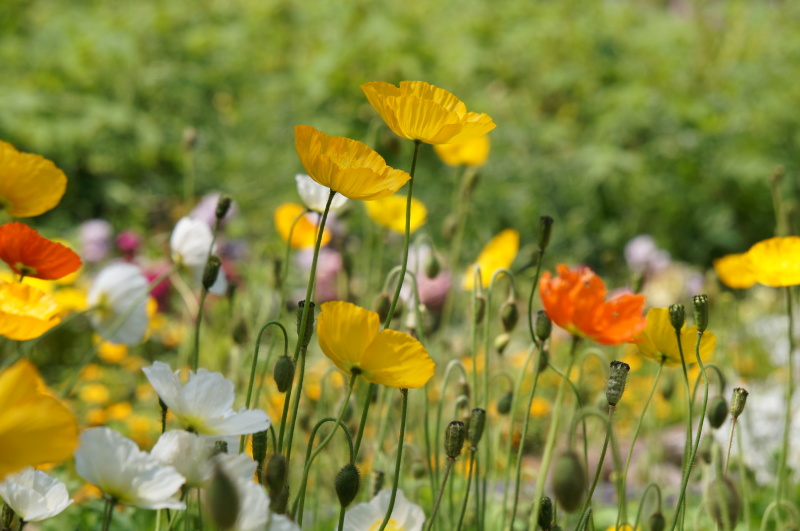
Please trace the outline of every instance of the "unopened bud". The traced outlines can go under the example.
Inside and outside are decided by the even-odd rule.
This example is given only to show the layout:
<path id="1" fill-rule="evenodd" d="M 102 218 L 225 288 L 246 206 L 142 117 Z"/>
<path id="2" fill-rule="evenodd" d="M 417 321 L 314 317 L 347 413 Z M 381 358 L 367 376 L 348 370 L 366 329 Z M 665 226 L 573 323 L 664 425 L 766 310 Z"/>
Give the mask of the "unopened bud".
<path id="1" fill-rule="evenodd" d="M 360 474 L 358 468 L 352 464 L 346 464 L 339 472 L 335 480 L 335 487 L 336 493 L 342 507 L 347 507 L 355 498 L 358 493 L 360 486 Z"/>
<path id="2" fill-rule="evenodd" d="M 554 463 L 552 476 L 552 489 L 558 502 L 566 512 L 573 512 L 579 508 L 583 499 L 586 486 L 586 476 L 581 463 L 580 459 L 576 453 L 571 450 L 562 454 Z"/>
<path id="3" fill-rule="evenodd" d="M 741 415 L 745 407 L 747 398 L 749 394 L 748 391 L 743 388 L 735 388 L 733 391 L 730 412 L 732 417 L 736 419 Z"/>
<path id="4" fill-rule="evenodd" d="M 544 252 L 548 246 L 551 238 L 552 226 L 554 222 L 553 218 L 545 215 L 540 217 L 537 242 L 540 252 Z"/>
<path id="5" fill-rule="evenodd" d="M 724 423 L 727 418 L 728 412 L 728 405 L 724 398 L 720 396 L 716 396 L 709 401 L 707 411 L 707 417 L 712 428 L 717 429 Z"/>
<path id="6" fill-rule="evenodd" d="M 664 531 L 666 525 L 666 521 L 664 515 L 660 512 L 655 512 L 650 516 L 649 521 L 649 531 Z"/>
<path id="7" fill-rule="evenodd" d="M 509 333 L 513 331 L 519 319 L 519 311 L 516 302 L 511 298 L 503 304 L 500 310 L 500 317 L 502 326 L 505 332 Z"/>
<path id="8" fill-rule="evenodd" d="M 268 462 L 265 472 L 265 479 L 264 483 L 268 486 L 271 497 L 278 495 L 282 492 L 288 477 L 288 467 L 286 457 L 277 453 L 272 455 Z"/>
<path id="9" fill-rule="evenodd" d="M 477 295 L 475 299 L 474 310 L 474 314 L 473 318 L 476 325 L 480 325 L 484 319 L 486 307 L 486 298 L 482 295 Z"/>
<path id="10" fill-rule="evenodd" d="M 497 403 L 496 408 L 499 414 L 504 415 L 508 414 L 511 410 L 512 405 L 513 401 L 513 393 L 508 392 L 499 399 Z"/>
<path id="11" fill-rule="evenodd" d="M 707 329 L 709 316 L 708 315 L 708 296 L 702 293 L 701 295 L 697 295 L 692 298 L 692 302 L 694 310 L 694 317 L 698 332 L 703 332 Z"/>
<path id="12" fill-rule="evenodd" d="M 438 276 L 441 271 L 441 266 L 440 262 L 433 252 L 431 252 L 425 261 L 424 270 L 425 274 L 428 278 L 432 279 Z"/>
<path id="13" fill-rule="evenodd" d="M 215 464 L 214 470 L 212 478 L 208 488 L 207 504 L 212 520 L 217 527 L 227 530 L 233 528 L 237 520 L 240 508 L 240 501 L 235 483 L 222 468 L 219 464 Z"/>
<path id="14" fill-rule="evenodd" d="M 412 476 L 416 479 L 421 479 L 427 476 L 428 471 L 424 462 L 420 461 L 415 461 L 412 467 Z M 378 491 L 374 491 L 374 495 L 377 495 Z"/>
<path id="15" fill-rule="evenodd" d="M 274 494 L 270 491 L 270 511 L 275 514 L 285 514 L 287 511 L 290 493 L 289 484 L 284 484 L 283 488 L 279 492 Z"/>
<path id="16" fill-rule="evenodd" d="M 226 216 L 230 209 L 232 203 L 232 199 L 229 195 L 225 194 L 221 194 L 218 199 L 215 211 L 215 215 L 217 220 L 222 220 Z"/>
<path id="17" fill-rule="evenodd" d="M 508 333 L 504 333 L 497 336 L 494 341 L 494 346 L 496 350 L 499 355 L 503 355 L 503 354 L 507 347 L 510 341 L 510 336 Z"/>
<path id="18" fill-rule="evenodd" d="M 634 294 L 639 294 L 643 290 L 645 279 L 645 275 L 638 273 L 633 276 L 632 283 L 632 290 Z"/>
<path id="19" fill-rule="evenodd" d="M 546 531 L 552 529 L 554 513 L 553 508 L 553 504 L 551 498 L 545 496 L 540 499 L 540 509 L 538 519 L 538 523 L 541 528 Z"/>
<path id="20" fill-rule="evenodd" d="M 719 476 L 709 483 L 706 492 L 706 503 L 713 519 L 721 528 L 734 529 L 738 521 L 740 509 L 740 501 L 737 489 L 731 480 L 726 476 Z"/>
<path id="21" fill-rule="evenodd" d="M 239 319 L 234 326 L 232 332 L 232 337 L 235 343 L 239 345 L 242 345 L 246 343 L 248 339 L 248 328 L 246 323 L 243 319 Z"/>
<path id="22" fill-rule="evenodd" d="M 387 317 L 391 307 L 391 298 L 389 294 L 382 290 L 376 297 L 373 302 L 373 309 L 378 315 L 381 322 L 385 321 Z"/>
<path id="23" fill-rule="evenodd" d="M 616 406 L 621 399 L 623 395 L 630 366 L 626 363 L 617 360 L 613 360 L 610 365 L 610 369 L 609 378 L 606 387 L 606 397 L 609 405 Z"/>
<path id="24" fill-rule="evenodd" d="M 675 383 L 673 378 L 669 377 L 663 380 L 661 385 L 659 389 L 661 394 L 664 399 L 668 401 L 672 396 L 675 390 Z"/>
<path id="25" fill-rule="evenodd" d="M 714 441 L 713 437 L 706 436 L 701 441 L 698 450 L 699 457 L 706 463 L 711 465 L 713 457 L 714 451 Z"/>
<path id="26" fill-rule="evenodd" d="M 208 258 L 205 266 L 202 278 L 202 285 L 205 290 L 210 290 L 215 283 L 219 274 L 221 266 L 221 259 L 217 256 L 213 255 Z"/>
<path id="27" fill-rule="evenodd" d="M 273 375 L 278 391 L 284 393 L 290 388 L 293 382 L 295 373 L 295 364 L 292 358 L 286 355 L 283 355 L 279 357 L 274 366 Z"/>
<path id="28" fill-rule="evenodd" d="M 540 374 L 546 370 L 549 364 L 549 350 L 542 350 L 539 357 L 538 362 L 538 370 Z"/>
<path id="29" fill-rule="evenodd" d="M 267 438 L 268 432 L 265 430 L 257 432 L 252 435 L 252 443 L 253 459 L 258 463 L 259 469 L 262 465 L 266 457 L 267 445 Z"/>
<path id="30" fill-rule="evenodd" d="M 315 303 L 311 301 L 306 322 L 305 330 L 301 334 L 302 320 L 302 316 L 306 301 L 299 301 L 296 316 L 296 326 L 299 339 L 300 338 L 302 346 L 307 347 L 309 344 L 314 331 L 314 323 L 315 319 L 314 315 Z"/>
<path id="31" fill-rule="evenodd" d="M 537 317 L 535 325 L 535 333 L 537 337 L 540 341 L 545 341 L 550 337 L 552 330 L 552 322 L 545 312 L 542 310 L 538 310 Z"/>
<path id="32" fill-rule="evenodd" d="M 373 497 L 377 496 L 378 494 L 383 488 L 385 481 L 385 472 L 378 470 L 373 470 L 373 487 L 372 489 Z"/>
<path id="33" fill-rule="evenodd" d="M 683 327 L 685 323 L 685 307 L 681 304 L 674 304 L 669 307 L 669 314 L 671 323 L 673 327 L 676 331 L 680 331 Z"/>
<path id="34" fill-rule="evenodd" d="M 444 441 L 444 446 L 446 454 L 450 459 L 455 459 L 461 454 L 466 436 L 466 429 L 464 423 L 460 421 L 452 421 L 446 428 Z"/>
<path id="35" fill-rule="evenodd" d="M 472 409 L 469 426 L 468 437 L 471 447 L 475 448 L 481 440 L 485 426 L 486 420 L 486 410 L 479 408 Z"/>
<path id="36" fill-rule="evenodd" d="M 457 383 L 457 391 L 459 395 L 463 395 L 469 397 L 471 396 L 471 392 L 469 382 L 465 379 L 460 379 Z"/>

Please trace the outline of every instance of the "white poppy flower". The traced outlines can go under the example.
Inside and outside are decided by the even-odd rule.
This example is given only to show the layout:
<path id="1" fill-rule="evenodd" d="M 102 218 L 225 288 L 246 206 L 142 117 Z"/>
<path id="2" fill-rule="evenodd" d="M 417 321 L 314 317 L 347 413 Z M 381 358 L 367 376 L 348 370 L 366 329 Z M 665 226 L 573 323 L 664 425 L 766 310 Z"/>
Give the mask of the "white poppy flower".
<path id="1" fill-rule="evenodd" d="M 111 343 L 132 345 L 140 342 L 144 339 L 149 323 L 146 307 L 148 296 L 148 282 L 137 265 L 125 262 L 116 262 L 103 269 L 96 278 L 87 296 L 87 303 L 94 309 L 90 314 L 91 323 L 98 333 Z M 120 323 L 119 319 L 126 315 L 126 319 Z"/>
<path id="2" fill-rule="evenodd" d="M 186 479 L 172 467 L 163 465 L 147 452 L 143 451 L 131 440 L 106 427 L 88 429 L 81 434 L 79 446 L 75 453 L 75 466 L 79 475 L 96 486 L 108 496 L 112 497 L 119 503 L 135 507 L 150 509 L 168 508 L 175 509 L 185 509 L 185 504 L 173 497 Z"/>
<path id="3" fill-rule="evenodd" d="M 156 361 L 152 366 L 143 368 L 144 373 L 162 401 L 166 404 L 183 428 L 202 435 L 212 435 L 225 436 L 250 434 L 268 429 L 271 420 L 263 410 L 247 410 L 243 408 L 238 413 L 232 409 L 234 401 L 234 384 L 219 373 L 213 373 L 201 368 L 196 375 L 190 370 L 188 382 L 182 387 L 179 378 L 180 370 L 173 373 L 166 363 Z"/>
<path id="4" fill-rule="evenodd" d="M 293 521 L 286 516 L 273 513 L 270 513 L 269 522 L 267 526 L 267 531 L 300 531 L 300 527 Z"/>
<path id="5" fill-rule="evenodd" d="M 216 243 L 212 249 L 213 234 L 208 225 L 203 221 L 184 216 L 177 223 L 172 233 L 170 240 L 171 255 L 174 262 L 179 266 L 185 267 L 190 270 L 197 284 L 201 283 L 210 248 L 212 255 L 216 250 Z M 227 289 L 227 280 L 221 268 L 215 282 L 209 291 L 217 295 L 224 295 Z"/>
<path id="6" fill-rule="evenodd" d="M 31 467 L 27 467 L 21 471 L 6 476 L 0 484 L 0 496 L 11 509 L 25 522 L 38 522 L 56 516 L 69 506 L 74 501 L 69 498 L 67 489 L 63 482 Z"/>
<path id="7" fill-rule="evenodd" d="M 239 531 L 297 531 L 301 530 L 295 523 L 285 516 L 271 513 L 269 509 L 270 499 L 263 486 L 252 480 L 252 471 L 248 477 L 244 477 L 240 474 L 241 470 L 236 470 L 236 464 L 229 459 L 227 462 L 221 461 L 223 470 L 234 481 L 239 499 L 239 513 L 232 529 Z M 219 458 L 225 459 L 234 456 L 220 456 Z M 242 465 L 243 461 L 237 464 Z"/>
<path id="8" fill-rule="evenodd" d="M 344 531 L 366 531 L 378 528 L 383 520 L 388 509 L 391 494 L 391 490 L 384 490 L 379 493 L 368 503 L 359 503 L 345 514 Z M 425 520 L 425 514 L 420 506 L 410 503 L 405 497 L 402 490 L 398 490 L 388 527 L 398 531 L 421 531 Z"/>
<path id="9" fill-rule="evenodd" d="M 321 213 L 324 212 L 331 190 L 327 187 L 320 184 L 313 180 L 310 176 L 303 174 L 297 174 L 295 177 L 297 185 L 297 190 L 304 204 L 310 209 Z M 340 194 L 336 194 L 333 199 L 329 208 L 329 212 L 337 212 L 347 201 L 347 197 Z"/>

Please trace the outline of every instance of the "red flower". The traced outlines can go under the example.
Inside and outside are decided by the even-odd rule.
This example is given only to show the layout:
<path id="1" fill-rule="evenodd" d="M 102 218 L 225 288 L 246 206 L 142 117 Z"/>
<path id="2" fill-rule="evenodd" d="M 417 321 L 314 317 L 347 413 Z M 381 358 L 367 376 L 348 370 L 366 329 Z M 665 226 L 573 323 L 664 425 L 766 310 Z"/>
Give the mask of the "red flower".
<path id="1" fill-rule="evenodd" d="M 588 338 L 605 345 L 615 345 L 627 342 L 634 342 L 637 335 L 646 328 L 646 320 L 643 315 L 644 295 L 624 294 L 605 301 L 607 291 L 603 281 L 586 266 L 572 271 L 565 264 L 557 266 L 559 276 L 552 279 L 549 271 L 543 274 L 539 286 L 541 299 L 546 313 L 555 324 L 575 335 Z"/>
<path id="2" fill-rule="evenodd" d="M 47 280 L 53 280 L 61 278 L 77 270 L 81 265 L 81 261 L 78 255 L 67 247 L 49 240 L 39 235 L 37 231 L 21 223 L 11 222 L 0 227 L 0 259 L 7 263 L 16 274 Z"/>

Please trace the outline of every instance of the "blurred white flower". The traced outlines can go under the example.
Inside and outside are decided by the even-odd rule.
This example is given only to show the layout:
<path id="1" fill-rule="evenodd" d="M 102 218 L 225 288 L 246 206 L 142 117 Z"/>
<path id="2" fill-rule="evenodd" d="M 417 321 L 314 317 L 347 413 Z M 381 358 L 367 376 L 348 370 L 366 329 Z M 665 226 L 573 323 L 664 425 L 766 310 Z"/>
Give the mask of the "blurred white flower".
<path id="1" fill-rule="evenodd" d="M 643 234 L 632 238 L 626 245 L 624 251 L 625 258 L 630 269 L 637 274 L 648 275 L 654 274 L 660 272 L 670 264 L 671 258 L 668 252 L 659 248 L 651 235 Z"/>
<path id="2" fill-rule="evenodd" d="M 359 503 L 345 514 L 344 531 L 366 531 L 378 528 L 383 520 L 388 509 L 391 494 L 391 490 L 384 490 L 379 493 L 368 503 Z M 405 497 L 402 490 L 398 490 L 393 510 L 390 517 L 389 528 L 405 531 L 420 531 L 425 521 L 425 514 L 420 506 L 410 503 Z"/>
<path id="3" fill-rule="evenodd" d="M 6 476 L 0 484 L 0 496 L 5 502 L 19 517 L 23 522 L 36 522 L 50 518 L 60 513 L 74 501 L 69 498 L 67 489 L 63 482 L 31 467 L 27 467 L 21 471 Z"/>
<path id="4" fill-rule="evenodd" d="M 101 261 L 108 255 L 111 245 L 111 237 L 113 233 L 113 229 L 111 225 L 108 221 L 101 219 L 92 219 L 82 223 L 79 227 L 79 238 L 81 246 L 81 256 L 83 260 L 89 263 L 93 263 Z"/>
<path id="5" fill-rule="evenodd" d="M 263 486 L 253 480 L 253 473 L 255 469 L 255 462 L 251 460 L 253 465 L 250 474 L 246 477 L 241 473 L 245 471 L 243 460 L 234 461 L 228 458 L 233 456 L 218 456 L 217 458 L 222 467 L 222 471 L 233 480 L 239 499 L 239 512 L 235 523 L 232 528 L 237 531 L 299 531 L 299 527 L 286 516 L 273 514 L 269 509 L 270 499 Z"/>
<path id="6" fill-rule="evenodd" d="M 196 284 L 201 283 L 210 248 L 212 254 L 216 252 L 216 244 L 212 247 L 213 235 L 211 230 L 205 222 L 185 216 L 179 220 L 172 233 L 170 240 L 171 255 L 175 264 L 181 267 L 185 267 L 190 270 Z M 217 295 L 224 295 L 227 289 L 227 280 L 221 267 L 214 284 L 209 291 Z"/>
<path id="7" fill-rule="evenodd" d="M 189 214 L 190 218 L 203 221 L 208 226 L 213 228 L 216 222 L 216 210 L 221 194 L 217 192 L 205 194 Z M 222 220 L 223 224 L 238 214 L 238 207 L 235 201 L 231 201 L 230 207 Z"/>
<path id="8" fill-rule="evenodd" d="M 185 509 L 185 504 L 173 497 L 186 479 L 172 467 L 163 465 L 151 455 L 143 451 L 131 440 L 106 427 L 88 429 L 81 434 L 79 446 L 75 453 L 75 466 L 79 475 L 121 504 L 148 509 L 170 508 L 175 509 Z"/>
<path id="9" fill-rule="evenodd" d="M 144 373 L 161 399 L 168 407 L 182 427 L 202 435 L 217 435 L 221 436 L 250 434 L 268 429 L 271 420 L 263 410 L 247 410 L 243 408 L 237 413 L 232 408 L 234 401 L 234 384 L 219 373 L 213 373 L 201 368 L 196 375 L 189 370 L 189 381 L 181 387 L 179 376 L 180 371 L 173 372 L 166 363 L 156 361 L 152 366 L 143 368 Z"/>
<path id="10" fill-rule="evenodd" d="M 321 213 L 324 212 L 331 190 L 327 187 L 320 184 L 313 180 L 310 176 L 303 174 L 297 174 L 295 177 L 297 185 L 297 191 L 306 207 L 310 209 Z M 334 197 L 329 208 L 329 212 L 337 212 L 347 201 L 347 197 L 337 193 Z"/>
<path id="11" fill-rule="evenodd" d="M 144 339 L 149 323 L 149 318 L 146 310 L 148 282 L 138 266 L 125 262 L 116 262 L 103 269 L 96 278 L 87 296 L 88 305 L 94 309 L 90 314 L 90 321 L 98 333 L 111 343 L 132 345 L 140 342 Z M 119 321 L 124 317 L 124 321 Z"/>

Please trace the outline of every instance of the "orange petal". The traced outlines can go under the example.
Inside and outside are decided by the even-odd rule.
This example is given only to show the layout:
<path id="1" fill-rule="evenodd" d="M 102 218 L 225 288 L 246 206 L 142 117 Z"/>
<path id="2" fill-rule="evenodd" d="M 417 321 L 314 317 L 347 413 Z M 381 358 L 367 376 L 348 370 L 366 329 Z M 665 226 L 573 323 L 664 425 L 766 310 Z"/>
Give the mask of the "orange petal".
<path id="1" fill-rule="evenodd" d="M 21 223 L 13 222 L 0 226 L 0 258 L 5 262 L 18 274 L 45 280 L 54 280 L 62 278 L 78 270 L 81 265 L 81 260 L 77 254 L 65 246 L 42 237 L 37 231 Z"/>

